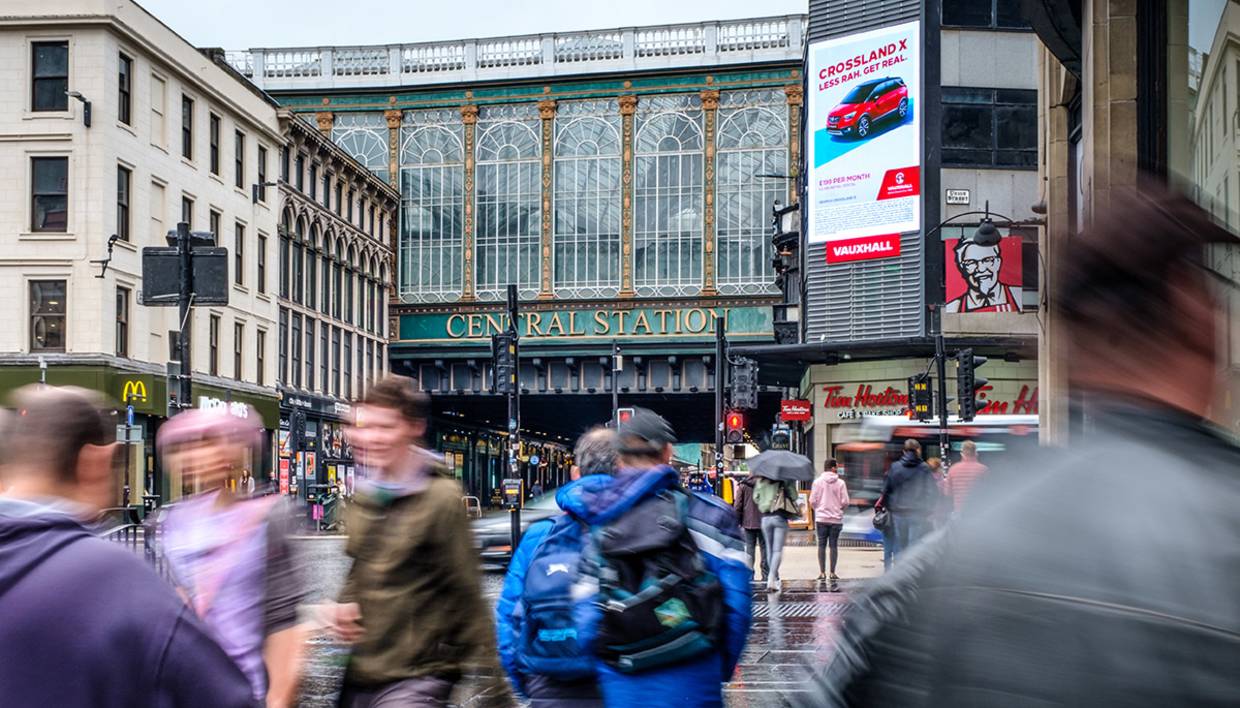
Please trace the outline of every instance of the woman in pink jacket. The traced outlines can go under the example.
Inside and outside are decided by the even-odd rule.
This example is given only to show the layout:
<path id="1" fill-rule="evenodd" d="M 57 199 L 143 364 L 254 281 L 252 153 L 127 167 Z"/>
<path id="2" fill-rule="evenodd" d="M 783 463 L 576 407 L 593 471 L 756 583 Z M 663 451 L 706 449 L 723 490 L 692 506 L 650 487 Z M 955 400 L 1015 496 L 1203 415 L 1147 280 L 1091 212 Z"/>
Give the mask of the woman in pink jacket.
<path id="1" fill-rule="evenodd" d="M 835 459 L 828 459 L 825 465 L 825 471 L 814 481 L 809 501 L 814 513 L 817 536 L 817 554 L 820 571 L 818 580 L 827 579 L 824 550 L 829 546 L 830 552 L 830 580 L 835 581 L 839 579 L 835 572 L 837 564 L 839 535 L 842 530 L 844 510 L 850 500 L 844 481 L 836 473 L 837 463 Z"/>

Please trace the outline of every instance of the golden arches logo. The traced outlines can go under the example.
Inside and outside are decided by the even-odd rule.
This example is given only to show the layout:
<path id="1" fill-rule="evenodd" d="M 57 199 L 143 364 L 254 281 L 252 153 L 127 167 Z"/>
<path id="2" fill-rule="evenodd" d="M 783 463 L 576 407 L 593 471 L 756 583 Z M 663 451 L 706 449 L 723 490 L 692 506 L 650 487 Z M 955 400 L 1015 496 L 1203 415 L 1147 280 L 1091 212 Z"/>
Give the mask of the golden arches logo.
<path id="1" fill-rule="evenodd" d="M 122 401 L 126 403 L 133 401 L 146 401 L 147 397 L 147 389 L 145 383 L 140 380 L 127 380 L 124 385 L 122 395 Z"/>

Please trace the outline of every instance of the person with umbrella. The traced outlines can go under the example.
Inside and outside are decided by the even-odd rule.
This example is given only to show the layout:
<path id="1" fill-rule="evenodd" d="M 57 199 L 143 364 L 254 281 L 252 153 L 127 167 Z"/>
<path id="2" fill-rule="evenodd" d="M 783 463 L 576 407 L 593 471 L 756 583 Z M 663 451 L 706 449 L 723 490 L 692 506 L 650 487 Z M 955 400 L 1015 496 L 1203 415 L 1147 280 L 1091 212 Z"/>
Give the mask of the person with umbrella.
<path id="1" fill-rule="evenodd" d="M 814 477 L 812 461 L 807 457 L 784 450 L 767 450 L 754 457 L 749 466 L 752 473 L 757 479 L 754 489 L 754 499 L 762 515 L 761 526 L 766 549 L 768 566 L 767 588 L 768 592 L 780 592 L 779 570 L 790 519 L 797 518 L 801 513 L 796 501 L 799 495 L 796 485 L 798 481 L 812 482 Z"/>

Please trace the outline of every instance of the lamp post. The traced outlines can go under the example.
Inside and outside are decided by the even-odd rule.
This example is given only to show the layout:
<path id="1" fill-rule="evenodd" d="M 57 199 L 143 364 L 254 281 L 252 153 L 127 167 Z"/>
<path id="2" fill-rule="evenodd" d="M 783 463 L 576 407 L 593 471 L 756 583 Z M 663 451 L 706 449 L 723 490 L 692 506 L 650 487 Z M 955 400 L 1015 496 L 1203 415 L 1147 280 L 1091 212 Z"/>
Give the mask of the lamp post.
<path id="1" fill-rule="evenodd" d="M 945 468 L 950 466 L 949 447 L 950 442 L 947 424 L 946 359 L 942 314 L 945 307 L 945 301 L 928 305 L 935 316 L 935 365 L 938 378 L 937 387 L 937 413 L 939 421 L 939 435 L 940 457 Z M 1036 218 L 1017 220 L 990 211 L 988 199 L 983 210 L 964 212 L 945 219 L 927 233 L 927 237 L 936 234 L 945 226 L 958 219 L 970 216 L 983 216 L 980 223 L 970 239 L 972 243 L 982 246 L 993 247 L 999 244 L 1002 237 L 994 222 L 996 218 L 1010 227 L 1027 225 L 1038 226 L 1046 224 L 1043 219 Z M 945 300 L 945 272 L 939 285 Z M 958 391 L 958 396 L 967 395 Z"/>

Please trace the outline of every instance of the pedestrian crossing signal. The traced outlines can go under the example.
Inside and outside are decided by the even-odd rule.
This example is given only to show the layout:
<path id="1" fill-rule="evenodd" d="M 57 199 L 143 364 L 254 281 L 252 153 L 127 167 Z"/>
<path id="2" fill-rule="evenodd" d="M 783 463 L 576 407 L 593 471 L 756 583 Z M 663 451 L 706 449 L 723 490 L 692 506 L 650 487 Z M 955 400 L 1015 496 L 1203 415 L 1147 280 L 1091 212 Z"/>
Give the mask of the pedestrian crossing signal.
<path id="1" fill-rule="evenodd" d="M 933 397 L 930 387 L 930 378 L 929 374 L 921 373 L 908 378 L 908 403 L 911 416 L 919 421 L 926 421 L 931 418 L 933 405 Z"/>
<path id="2" fill-rule="evenodd" d="M 618 408 L 616 417 L 618 425 L 626 423 L 630 421 L 634 414 L 634 408 Z"/>
<path id="3" fill-rule="evenodd" d="M 745 426 L 744 415 L 739 411 L 729 411 L 725 417 L 725 442 L 728 444 L 740 444 L 744 442 L 744 430 Z"/>

